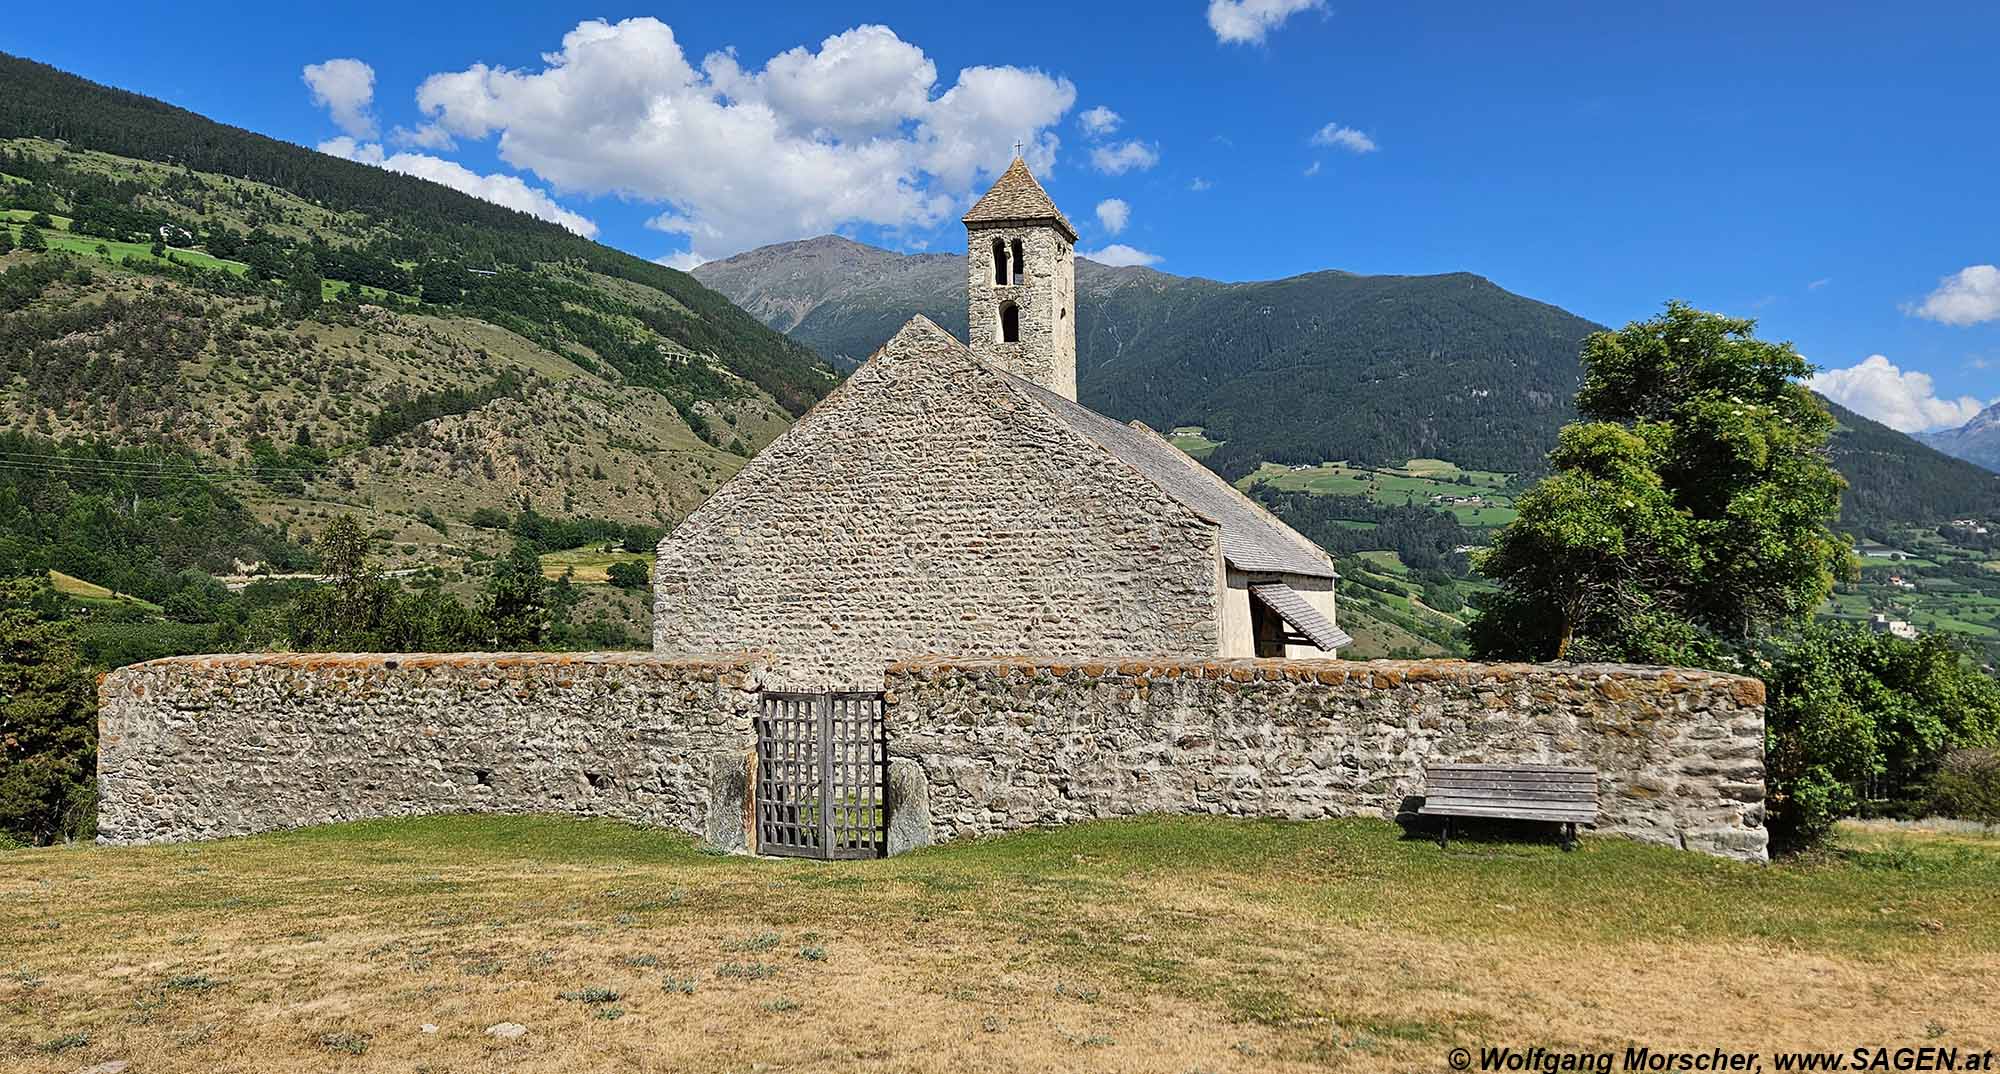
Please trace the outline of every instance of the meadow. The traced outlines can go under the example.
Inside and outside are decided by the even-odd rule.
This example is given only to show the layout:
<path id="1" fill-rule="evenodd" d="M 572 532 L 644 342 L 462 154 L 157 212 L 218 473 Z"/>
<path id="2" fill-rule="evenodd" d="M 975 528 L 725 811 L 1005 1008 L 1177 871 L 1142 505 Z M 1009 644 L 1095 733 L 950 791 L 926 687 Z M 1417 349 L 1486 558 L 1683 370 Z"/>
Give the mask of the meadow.
<path id="1" fill-rule="evenodd" d="M 1452 515 L 1462 525 L 1474 528 L 1495 528 L 1513 521 L 1512 475 L 1490 471 L 1464 470 L 1442 459 L 1411 459 L 1401 467 L 1363 467 L 1335 461 L 1311 466 L 1286 466 L 1268 462 L 1236 483 L 1245 490 L 1262 482 L 1282 491 L 1303 491 L 1322 495 L 1362 497 L 1378 505 L 1432 507 Z M 1449 502 L 1474 497 L 1482 501 L 1478 504 Z"/>
<path id="2" fill-rule="evenodd" d="M 1454 1046 L 1848 1048 L 1863 1044 L 2000 1045 L 2000 839 L 1976 834 L 1849 826 L 1832 852 L 1762 867 L 1594 837 L 1568 854 L 1539 832 L 1478 832 L 1445 850 L 1381 821 L 1249 822 L 1210 818 L 1133 818 L 938 847 L 883 861 L 834 864 L 711 855 L 681 835 L 564 817 L 457 817 L 376 821 L 200 844 L 146 848 L 60 848 L 0 853 L 0 1066 L 33 1074 L 63 1074 L 118 1059 L 150 1074 L 226 1070 L 779 1070 L 1434 1071 Z M 488 1034 L 504 1022 L 524 1028 L 516 1038 Z"/>

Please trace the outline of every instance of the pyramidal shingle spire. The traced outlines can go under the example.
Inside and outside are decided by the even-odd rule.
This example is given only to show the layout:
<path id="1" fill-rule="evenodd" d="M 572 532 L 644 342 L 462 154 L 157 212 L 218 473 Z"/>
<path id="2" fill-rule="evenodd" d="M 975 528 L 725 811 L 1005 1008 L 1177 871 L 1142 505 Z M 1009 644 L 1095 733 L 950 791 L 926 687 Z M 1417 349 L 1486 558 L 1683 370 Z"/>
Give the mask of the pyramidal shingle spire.
<path id="1" fill-rule="evenodd" d="M 989 190 L 972 207 L 961 219 L 964 224 L 1011 222 L 1054 222 L 1072 244 L 1078 239 L 1075 229 L 1059 210 L 1029 170 L 1024 160 L 1017 156 Z"/>

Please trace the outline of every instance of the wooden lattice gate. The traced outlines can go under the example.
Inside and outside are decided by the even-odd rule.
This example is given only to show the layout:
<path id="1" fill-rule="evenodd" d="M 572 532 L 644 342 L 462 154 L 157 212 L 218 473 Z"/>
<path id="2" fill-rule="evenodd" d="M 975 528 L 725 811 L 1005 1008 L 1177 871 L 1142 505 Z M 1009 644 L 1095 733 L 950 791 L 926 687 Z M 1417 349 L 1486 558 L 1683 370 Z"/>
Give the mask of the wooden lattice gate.
<path id="1" fill-rule="evenodd" d="M 874 692 L 791 693 L 763 692 L 757 721 L 757 774 L 755 784 L 756 846 L 758 853 L 831 859 L 875 858 L 885 855 L 887 836 L 885 800 L 887 763 L 882 693 Z"/>

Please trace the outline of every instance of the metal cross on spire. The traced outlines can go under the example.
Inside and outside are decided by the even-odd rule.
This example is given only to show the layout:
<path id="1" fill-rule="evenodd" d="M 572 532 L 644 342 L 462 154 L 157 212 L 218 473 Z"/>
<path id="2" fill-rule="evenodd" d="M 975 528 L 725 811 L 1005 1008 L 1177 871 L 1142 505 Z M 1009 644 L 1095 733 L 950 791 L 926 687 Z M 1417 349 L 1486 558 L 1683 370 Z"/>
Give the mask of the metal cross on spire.
<path id="1" fill-rule="evenodd" d="M 1018 160 L 1022 154 L 1023 144 L 1018 138 L 1014 145 L 1015 155 Z"/>

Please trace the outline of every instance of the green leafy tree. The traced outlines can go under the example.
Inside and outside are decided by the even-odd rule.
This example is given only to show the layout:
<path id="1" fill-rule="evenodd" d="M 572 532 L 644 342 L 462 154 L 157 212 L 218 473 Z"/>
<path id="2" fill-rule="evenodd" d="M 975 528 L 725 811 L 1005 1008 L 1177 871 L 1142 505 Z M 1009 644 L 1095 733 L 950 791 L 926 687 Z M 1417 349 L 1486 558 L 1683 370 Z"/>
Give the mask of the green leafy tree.
<path id="1" fill-rule="evenodd" d="M 95 826 L 95 782 L 96 715 L 94 674 L 83 663 L 72 629 L 59 618 L 59 601 L 44 581 L 32 577 L 0 581 L 0 699 L 0 833 L 21 843 L 40 844 L 91 837 Z"/>
<path id="2" fill-rule="evenodd" d="M 41 230 L 30 223 L 22 228 L 19 244 L 22 251 L 41 252 L 47 250 L 47 242 Z"/>
<path id="3" fill-rule="evenodd" d="M 496 645 L 504 649 L 531 649 L 540 647 L 550 628 L 550 585 L 543 574 L 537 544 L 527 537 L 518 537 L 509 555 L 497 563 L 481 610 Z"/>
<path id="4" fill-rule="evenodd" d="M 291 260 L 286 276 L 285 283 L 289 306 L 296 314 L 305 315 L 320 308 L 323 300 L 323 286 L 322 277 L 314 257 L 310 252 L 300 251 Z"/>
<path id="5" fill-rule="evenodd" d="M 1827 525 L 1837 513 L 1843 484 L 1826 457 L 1833 418 L 1799 382 L 1813 369 L 1790 345 L 1756 340 L 1753 322 L 1706 313 L 1674 301 L 1660 317 L 1590 336 L 1581 355 L 1586 375 L 1576 403 L 1587 421 L 1566 427 L 1551 458 L 1554 473 L 1520 499 L 1517 518 L 1476 565 L 1502 587 L 1479 613 L 1471 631 L 1475 651 L 1486 657 L 1539 659 L 1588 658 L 1714 665 L 1756 638 L 1801 624 L 1851 569 L 1850 552 Z"/>
<path id="6" fill-rule="evenodd" d="M 295 599 L 287 616 L 287 641 L 294 651 L 374 651 L 379 643 L 378 629 L 394 597 L 369 557 L 369 537 L 354 516 L 344 515 L 334 520 L 320 537 L 319 547 L 325 583 Z"/>
<path id="7" fill-rule="evenodd" d="M 607 579 L 613 587 L 629 590 L 646 590 L 650 584 L 649 574 L 646 564 L 642 561 L 625 560 L 612 563 L 607 569 Z"/>
<path id="8" fill-rule="evenodd" d="M 1766 769 L 1770 792 L 1770 824 L 1781 845 L 1808 845 L 1826 834 L 1837 820 L 1858 810 L 1863 789 L 1872 784 L 1884 788 L 1893 808 L 1921 808 L 1943 757 L 1952 749 L 1989 748 L 2000 742 L 2000 686 L 1969 664 L 1947 639 L 1935 634 L 1911 642 L 1848 624 L 1814 624 L 1773 645 L 1759 669 L 1768 684 Z"/>
<path id="9" fill-rule="evenodd" d="M 0 256 L 5 256 L 13 251 L 15 243 L 10 229 L 0 228 Z"/>

